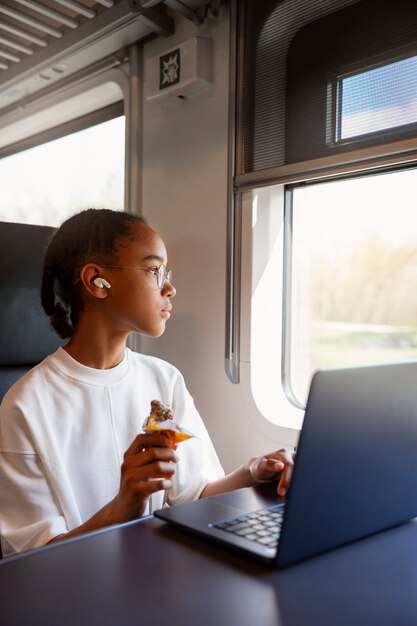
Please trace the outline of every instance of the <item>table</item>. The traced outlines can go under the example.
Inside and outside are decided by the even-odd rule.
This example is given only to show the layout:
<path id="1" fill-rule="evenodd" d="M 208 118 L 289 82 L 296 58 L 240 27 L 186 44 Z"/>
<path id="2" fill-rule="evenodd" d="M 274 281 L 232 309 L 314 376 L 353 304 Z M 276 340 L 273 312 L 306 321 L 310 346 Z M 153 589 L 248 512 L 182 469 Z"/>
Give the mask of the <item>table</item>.
<path id="1" fill-rule="evenodd" d="M 278 571 L 173 528 L 153 518 L 149 518 L 97 532 L 16 557 L 10 557 L 0 562 L 0 623 L 5 626 L 111 626 L 145 625 L 150 626 L 325 626 L 409 626 L 417 624 L 417 520 Z"/>

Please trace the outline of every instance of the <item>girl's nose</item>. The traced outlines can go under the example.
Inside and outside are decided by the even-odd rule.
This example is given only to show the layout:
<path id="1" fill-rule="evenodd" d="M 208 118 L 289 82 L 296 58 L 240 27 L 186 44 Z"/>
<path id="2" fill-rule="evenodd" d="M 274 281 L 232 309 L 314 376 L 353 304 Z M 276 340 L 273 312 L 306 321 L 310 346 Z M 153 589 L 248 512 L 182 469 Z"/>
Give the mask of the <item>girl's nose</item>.
<path id="1" fill-rule="evenodd" d="M 168 297 L 172 298 L 173 297 L 176 295 L 176 290 L 173 284 L 168 280 L 167 280 L 164 285 L 162 291 L 168 295 Z"/>

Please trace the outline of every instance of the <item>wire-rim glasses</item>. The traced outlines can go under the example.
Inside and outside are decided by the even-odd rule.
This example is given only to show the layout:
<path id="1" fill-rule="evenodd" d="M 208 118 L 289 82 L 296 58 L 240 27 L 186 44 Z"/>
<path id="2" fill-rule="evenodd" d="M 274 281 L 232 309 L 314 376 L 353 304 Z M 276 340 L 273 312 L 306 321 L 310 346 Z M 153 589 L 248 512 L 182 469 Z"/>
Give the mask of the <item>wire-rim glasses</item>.
<path id="1" fill-rule="evenodd" d="M 146 271 L 152 273 L 156 277 L 157 285 L 158 289 L 162 289 L 167 282 L 172 283 L 172 270 L 167 270 L 166 266 L 162 264 L 157 268 L 156 267 L 150 268 L 141 268 L 129 267 L 113 265 L 105 265 L 101 264 L 100 263 L 101 267 L 110 268 L 131 270 L 138 271 Z"/>

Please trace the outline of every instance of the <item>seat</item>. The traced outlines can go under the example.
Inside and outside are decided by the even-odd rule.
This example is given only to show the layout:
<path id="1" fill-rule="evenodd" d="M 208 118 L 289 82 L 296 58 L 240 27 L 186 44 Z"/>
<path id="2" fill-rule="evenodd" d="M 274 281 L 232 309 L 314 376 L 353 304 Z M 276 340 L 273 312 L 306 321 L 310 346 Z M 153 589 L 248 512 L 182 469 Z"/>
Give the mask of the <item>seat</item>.
<path id="1" fill-rule="evenodd" d="M 12 223 L 0 222 L 0 403 L 7 391 L 20 377 L 49 354 L 56 350 L 63 341 L 50 327 L 48 318 L 43 311 L 40 299 L 40 291 L 44 253 L 54 229 L 50 227 Z M 2 555 L 0 549 L 0 560 Z"/>
<path id="2" fill-rule="evenodd" d="M 40 289 L 44 254 L 50 238 L 54 231 L 52 227 L 0 222 L 0 402 L 9 388 L 25 373 L 64 342 L 50 327 L 48 318 L 43 311 L 40 300 Z"/>

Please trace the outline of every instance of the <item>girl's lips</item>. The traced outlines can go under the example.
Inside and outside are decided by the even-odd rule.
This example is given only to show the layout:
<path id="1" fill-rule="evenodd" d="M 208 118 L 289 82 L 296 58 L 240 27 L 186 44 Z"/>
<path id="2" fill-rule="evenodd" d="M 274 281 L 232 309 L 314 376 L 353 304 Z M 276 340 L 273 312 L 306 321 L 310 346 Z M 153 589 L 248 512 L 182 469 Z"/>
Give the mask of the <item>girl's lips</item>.
<path id="1" fill-rule="evenodd" d="M 169 318 L 171 314 L 171 309 L 165 308 L 167 309 L 162 309 L 161 312 L 162 317 L 169 319 Z"/>

